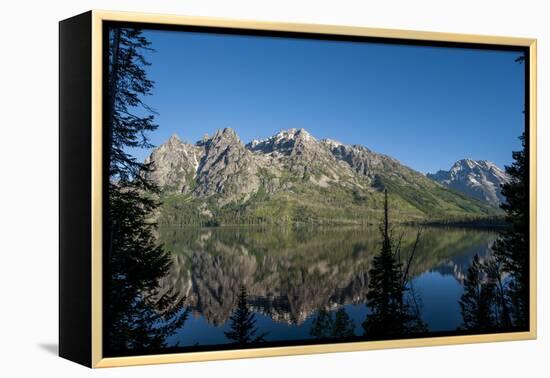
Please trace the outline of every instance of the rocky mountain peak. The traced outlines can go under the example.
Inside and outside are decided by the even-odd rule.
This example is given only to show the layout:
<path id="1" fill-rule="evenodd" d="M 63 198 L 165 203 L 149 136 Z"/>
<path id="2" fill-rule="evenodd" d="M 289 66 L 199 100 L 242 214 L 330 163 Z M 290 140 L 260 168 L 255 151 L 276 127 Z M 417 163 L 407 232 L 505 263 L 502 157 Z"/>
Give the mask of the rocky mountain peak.
<path id="1" fill-rule="evenodd" d="M 355 172 L 372 180 L 377 176 L 381 174 L 391 173 L 401 175 L 402 168 L 407 170 L 407 175 L 410 169 L 403 166 L 396 160 L 388 156 L 382 154 L 376 153 L 365 147 L 360 145 L 347 145 L 337 141 L 329 139 L 325 139 L 321 141 L 332 153 L 336 157 L 340 160 L 346 162 Z"/>
<path id="2" fill-rule="evenodd" d="M 231 128 L 226 128 L 222 129 L 218 129 L 212 137 L 207 134 L 205 134 L 201 140 L 196 143 L 199 145 L 207 146 L 220 144 L 223 145 L 238 144 L 242 144 L 240 140 L 235 131 Z"/>
<path id="3" fill-rule="evenodd" d="M 284 132 L 291 137 L 298 138 L 300 138 L 306 140 L 316 141 L 316 140 L 308 131 L 303 128 L 295 129 L 297 128 L 291 128 Z"/>
<path id="4" fill-rule="evenodd" d="M 257 151 L 265 153 L 272 153 L 274 152 L 287 155 L 291 154 L 295 147 L 299 145 L 314 144 L 318 142 L 308 131 L 303 128 L 298 129 L 294 128 L 289 129 L 280 131 L 280 132 L 268 138 L 261 140 L 253 140 L 245 146 L 252 151 Z"/>
<path id="5" fill-rule="evenodd" d="M 441 170 L 433 174 L 427 174 L 427 177 L 440 183 L 448 187 L 483 201 L 488 202 L 494 205 L 498 205 L 505 200 L 501 193 L 501 185 L 509 181 L 508 175 L 494 163 L 487 160 L 475 160 L 466 158 L 456 161 L 448 171 Z"/>
<path id="6" fill-rule="evenodd" d="M 176 134 L 173 134 L 166 142 L 153 150 L 151 154 L 144 162 L 151 163 L 151 170 L 148 174 L 149 178 L 161 187 L 173 191 L 187 192 L 189 189 L 188 183 L 189 179 L 195 177 L 202 151 L 201 147 L 187 143 L 182 142 Z"/>
<path id="7" fill-rule="evenodd" d="M 322 143 L 330 149 L 337 148 L 344 145 L 344 144 L 336 140 L 330 139 L 322 139 L 321 142 Z"/>
<path id="8" fill-rule="evenodd" d="M 195 181 L 195 194 L 200 197 L 206 197 L 218 195 L 220 204 L 249 198 L 259 188 L 258 165 L 250 151 L 246 149 L 234 130 L 230 128 L 219 130 L 210 138 L 205 138 L 197 144 L 204 147 L 204 152 L 200 160 Z"/>
<path id="9" fill-rule="evenodd" d="M 171 135 L 167 142 L 170 143 L 181 143 L 181 141 L 177 134 L 175 133 Z"/>
<path id="10" fill-rule="evenodd" d="M 225 129 L 221 129 L 217 130 L 213 137 L 213 139 L 220 138 L 226 138 L 239 140 L 239 139 L 234 129 L 230 128 L 223 128 Z"/>
<path id="11" fill-rule="evenodd" d="M 457 171 L 465 169 L 466 170 L 489 170 L 493 171 L 498 174 L 498 173 L 503 172 L 500 168 L 493 163 L 487 160 L 462 159 L 456 162 L 451 169 L 451 171 Z"/>

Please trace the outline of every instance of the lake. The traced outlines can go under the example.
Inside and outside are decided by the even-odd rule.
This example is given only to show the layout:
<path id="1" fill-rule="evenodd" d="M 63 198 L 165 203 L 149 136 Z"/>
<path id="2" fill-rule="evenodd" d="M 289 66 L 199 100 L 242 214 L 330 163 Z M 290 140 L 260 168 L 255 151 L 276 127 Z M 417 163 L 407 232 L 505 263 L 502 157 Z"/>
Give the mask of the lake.
<path id="1" fill-rule="evenodd" d="M 159 229 L 159 239 L 172 256 L 173 262 L 170 273 L 160 282 L 163 292 L 176 292 L 183 298 L 190 314 L 184 326 L 167 339 L 167 346 L 203 346 L 232 343 L 224 334 L 230 330 L 230 318 L 236 307 L 241 286 L 246 289 L 249 309 L 255 314 L 255 325 L 266 341 L 280 342 L 312 339 L 311 331 L 314 320 L 322 310 L 331 314 L 343 308 L 353 323 L 355 335 L 363 335 L 362 323 L 368 314 L 367 300 L 369 272 L 373 257 L 380 251 L 381 236 L 377 227 L 358 228 L 350 227 L 296 227 L 282 228 L 232 227 L 213 228 L 176 228 L 166 227 Z M 417 299 L 420 316 L 431 332 L 455 331 L 462 321 L 458 300 L 463 292 L 462 283 L 475 253 L 482 258 L 488 254 L 497 234 L 491 231 L 460 228 L 424 228 L 411 267 L 409 286 Z M 401 260 L 405 260 L 413 247 L 416 235 L 416 228 L 404 226 L 394 230 L 394 237 L 402 236 Z"/>

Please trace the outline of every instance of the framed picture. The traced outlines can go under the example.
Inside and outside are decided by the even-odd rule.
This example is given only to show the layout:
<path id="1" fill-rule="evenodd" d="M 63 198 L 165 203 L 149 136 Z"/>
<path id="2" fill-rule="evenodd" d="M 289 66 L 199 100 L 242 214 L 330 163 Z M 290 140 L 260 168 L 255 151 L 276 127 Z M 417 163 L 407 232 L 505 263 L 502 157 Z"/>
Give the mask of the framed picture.
<path id="1" fill-rule="evenodd" d="M 99 367 L 527 339 L 536 338 L 536 41 L 531 39 L 376 29 L 340 26 L 277 23 L 92 11 L 60 22 L 60 356 L 88 366 Z"/>

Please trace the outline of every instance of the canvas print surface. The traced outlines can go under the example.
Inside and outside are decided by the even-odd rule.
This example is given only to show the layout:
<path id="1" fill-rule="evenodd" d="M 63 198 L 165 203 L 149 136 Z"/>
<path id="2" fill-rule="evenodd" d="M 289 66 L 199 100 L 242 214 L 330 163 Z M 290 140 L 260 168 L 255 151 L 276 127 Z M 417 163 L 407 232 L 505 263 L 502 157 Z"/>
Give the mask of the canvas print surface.
<path id="1" fill-rule="evenodd" d="M 300 35 L 258 35 L 216 31 L 109 25 L 106 41 L 105 115 L 108 170 L 104 267 L 104 355 L 113 356 L 348 342 L 519 331 L 529 327 L 528 190 L 528 137 L 526 133 L 526 54 L 522 49 L 415 44 L 387 40 L 339 40 Z"/>

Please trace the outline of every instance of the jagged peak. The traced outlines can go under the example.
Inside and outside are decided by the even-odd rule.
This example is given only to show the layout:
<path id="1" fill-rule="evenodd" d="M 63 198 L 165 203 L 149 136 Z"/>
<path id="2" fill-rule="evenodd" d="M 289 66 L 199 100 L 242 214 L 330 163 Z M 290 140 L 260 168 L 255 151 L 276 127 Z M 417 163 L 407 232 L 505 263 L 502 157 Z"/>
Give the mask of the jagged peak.
<path id="1" fill-rule="evenodd" d="M 218 129 L 216 132 L 214 136 L 220 135 L 224 135 L 235 136 L 237 135 L 234 129 L 227 127 L 228 128 Z"/>
<path id="2" fill-rule="evenodd" d="M 306 129 L 302 128 L 291 128 L 287 129 L 283 129 L 276 134 L 266 138 L 262 139 L 254 139 L 245 146 L 250 149 L 263 149 L 267 145 L 274 146 L 272 145 L 286 144 L 289 142 L 294 142 L 299 140 L 303 142 L 315 142 L 318 140 L 310 134 Z"/>
<path id="3" fill-rule="evenodd" d="M 302 128 L 296 129 L 298 128 L 291 128 L 289 129 L 280 131 L 276 136 L 276 137 L 280 138 L 293 139 L 301 137 L 302 138 L 307 140 L 311 140 L 315 141 L 316 140 L 306 129 Z"/>
<path id="4" fill-rule="evenodd" d="M 339 141 L 331 139 L 325 138 L 326 139 L 322 139 L 321 142 L 331 148 L 336 148 L 342 146 L 344 146 L 344 144 Z"/>
<path id="5" fill-rule="evenodd" d="M 504 171 L 494 163 L 488 160 L 476 160 L 469 158 L 465 158 L 459 160 L 453 164 L 450 171 L 456 171 L 460 170 L 465 169 L 471 170 L 476 168 L 476 167 L 484 169 L 493 170 L 501 172 Z"/>
<path id="6" fill-rule="evenodd" d="M 230 128 L 224 128 L 222 129 L 217 129 L 213 136 L 209 136 L 208 134 L 204 134 L 201 140 L 197 141 L 195 145 L 202 146 L 207 145 L 211 143 L 216 143 L 220 141 L 230 141 L 240 143 L 240 139 L 234 129 Z"/>
<path id="7" fill-rule="evenodd" d="M 193 143 L 189 143 L 187 140 L 183 139 L 183 140 L 175 133 L 174 133 L 163 144 L 159 145 L 156 149 L 168 149 L 172 150 L 174 149 L 178 150 L 183 149 L 183 151 L 187 151 L 195 146 Z"/>
<path id="8" fill-rule="evenodd" d="M 241 142 L 240 138 L 237 134 L 234 129 L 230 128 L 225 128 L 221 130 L 218 130 L 213 138 L 213 139 L 224 140 L 233 142 L 238 143 L 240 144 Z"/>
<path id="9" fill-rule="evenodd" d="M 472 168 L 477 165 L 478 165 L 477 161 L 473 159 L 469 158 L 463 158 L 465 159 L 461 159 L 456 162 L 455 162 L 454 166 L 469 166 L 467 167 Z"/>
<path id="10" fill-rule="evenodd" d="M 469 158 L 464 158 L 455 162 L 449 170 L 441 170 L 433 174 L 427 174 L 428 177 L 444 185 L 464 193 L 477 199 L 483 201 L 496 205 L 505 200 L 500 190 L 500 186 L 504 183 L 509 181 L 509 177 L 504 170 L 500 168 L 494 163 L 488 160 L 476 160 Z"/>
<path id="11" fill-rule="evenodd" d="M 167 142 L 169 144 L 174 144 L 181 143 L 181 138 L 180 140 L 179 136 L 175 133 L 171 135 Z"/>

